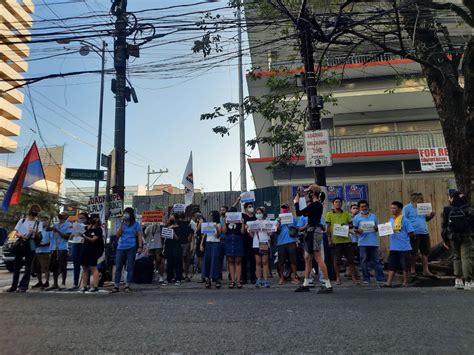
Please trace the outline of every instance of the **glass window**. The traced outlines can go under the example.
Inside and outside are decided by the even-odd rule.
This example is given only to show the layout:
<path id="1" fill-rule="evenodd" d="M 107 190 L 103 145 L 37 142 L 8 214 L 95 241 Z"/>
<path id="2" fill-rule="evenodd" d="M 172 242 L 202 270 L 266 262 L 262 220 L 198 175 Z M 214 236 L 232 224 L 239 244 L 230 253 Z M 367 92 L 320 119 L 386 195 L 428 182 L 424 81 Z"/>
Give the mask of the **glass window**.
<path id="1" fill-rule="evenodd" d="M 393 123 L 387 123 L 385 124 L 381 124 L 359 125 L 343 126 L 335 127 L 335 135 L 338 136 L 359 135 L 376 134 L 382 134 L 396 131 Z"/>
<path id="2" fill-rule="evenodd" d="M 397 131 L 402 132 L 412 132 L 430 130 L 441 130 L 440 120 L 428 120 L 426 121 L 420 121 L 402 122 L 398 122 L 397 125 Z"/>

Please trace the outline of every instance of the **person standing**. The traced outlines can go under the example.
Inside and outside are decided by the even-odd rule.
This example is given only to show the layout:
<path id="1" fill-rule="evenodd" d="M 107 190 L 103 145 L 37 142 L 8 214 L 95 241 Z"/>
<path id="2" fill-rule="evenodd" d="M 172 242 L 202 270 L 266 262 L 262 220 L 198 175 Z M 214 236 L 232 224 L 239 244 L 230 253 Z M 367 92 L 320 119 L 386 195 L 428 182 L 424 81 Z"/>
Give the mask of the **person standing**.
<path id="1" fill-rule="evenodd" d="M 247 231 L 253 238 L 253 253 L 255 258 L 256 268 L 256 273 L 257 279 L 255 285 L 257 287 L 270 287 L 270 283 L 268 279 L 269 275 L 269 258 L 270 242 L 270 238 L 267 232 L 263 231 L 255 232 Z M 256 208 L 256 217 L 257 221 L 263 221 L 265 217 L 265 211 L 263 207 Z"/>
<path id="2" fill-rule="evenodd" d="M 104 249 L 103 231 L 102 230 L 100 218 L 96 217 L 91 217 L 88 225 L 83 235 L 84 241 L 84 246 L 82 256 L 82 261 L 83 273 L 81 285 L 81 292 L 85 292 L 94 293 L 98 292 L 99 278 L 99 273 L 97 267 L 97 261 L 102 256 Z M 90 273 L 92 273 L 92 287 L 89 291 L 87 287 Z"/>
<path id="3" fill-rule="evenodd" d="M 167 276 L 166 280 L 162 285 L 166 285 L 174 281 L 176 282 L 176 286 L 180 286 L 182 279 L 182 269 L 183 265 L 182 260 L 182 251 L 181 244 L 178 237 L 175 232 L 175 230 L 178 226 L 175 215 L 172 215 L 169 219 L 167 224 L 167 228 L 173 229 L 173 237 L 165 240 L 165 246 L 164 246 L 166 262 L 166 272 Z"/>
<path id="4" fill-rule="evenodd" d="M 244 255 L 242 259 L 242 284 L 247 284 L 249 280 L 251 284 L 256 284 L 256 263 L 253 248 L 253 236 L 246 231 L 243 237 L 244 249 Z M 246 202 L 244 206 L 243 220 L 245 224 L 250 221 L 256 221 L 255 213 L 254 204 L 250 202 Z"/>
<path id="5" fill-rule="evenodd" d="M 58 216 L 59 222 L 52 227 L 53 235 L 50 245 L 51 254 L 50 257 L 50 267 L 53 274 L 53 285 L 45 290 L 49 291 L 60 289 L 59 282 L 59 275 L 62 275 L 62 287 L 66 287 L 68 253 L 68 244 L 72 231 L 72 224 L 68 221 L 69 215 L 67 212 L 61 212 Z"/>
<path id="6" fill-rule="evenodd" d="M 209 214 L 209 221 L 214 224 L 214 233 L 209 233 L 203 234 L 204 236 L 203 245 L 205 242 L 204 253 L 204 276 L 206 281 L 205 288 L 211 288 L 212 282 L 216 282 L 215 283 L 216 288 L 221 288 L 221 283 L 219 277 L 218 269 L 220 254 L 220 236 L 221 232 L 220 219 L 220 215 L 218 211 L 211 211 Z M 200 222 L 199 226 L 202 227 L 202 222 Z"/>
<path id="7" fill-rule="evenodd" d="M 337 285 L 341 285 L 342 283 L 340 276 L 340 267 L 342 264 L 342 257 L 344 256 L 349 265 L 350 271 L 353 284 L 357 284 L 357 281 L 355 273 L 354 251 L 352 245 L 352 241 L 348 232 L 347 236 L 339 236 L 334 234 L 334 232 L 336 225 L 343 226 L 347 226 L 351 227 L 352 223 L 352 216 L 348 213 L 342 210 L 342 199 L 339 197 L 333 200 L 333 209 L 327 213 L 325 219 L 327 226 L 326 232 L 328 236 L 329 243 L 333 250 L 333 262 Z"/>
<path id="8" fill-rule="evenodd" d="M 218 271 L 219 277 L 222 282 L 223 279 L 223 274 L 225 255 L 225 235 L 222 231 L 222 227 L 225 223 L 225 216 L 229 209 L 228 206 L 221 206 L 220 211 L 220 223 L 221 227 L 220 244 L 220 252 L 219 267 Z"/>
<path id="9" fill-rule="evenodd" d="M 18 247 L 15 253 L 14 267 L 12 283 L 11 287 L 6 290 L 6 292 L 15 292 L 15 291 L 23 293 L 28 290 L 30 280 L 32 265 L 36 247 L 36 241 L 41 239 L 42 225 L 37 217 L 41 209 L 39 205 L 33 204 L 29 209 L 27 216 L 18 221 L 14 229 Z M 19 280 L 20 272 L 23 265 L 25 265 L 25 272 L 20 282 Z"/>
<path id="10" fill-rule="evenodd" d="M 332 293 L 333 289 L 328 275 L 328 271 L 322 255 L 321 250 L 323 239 L 323 227 L 321 224 L 321 219 L 323 211 L 323 206 L 319 199 L 321 191 L 320 187 L 316 184 L 312 184 L 306 191 L 309 199 L 309 203 L 305 208 L 301 210 L 299 205 L 300 197 L 299 191 L 296 195 L 294 202 L 297 216 L 308 216 L 308 223 L 305 232 L 304 242 L 305 256 L 305 266 L 304 277 L 305 277 L 303 285 L 297 288 L 294 292 L 309 292 L 310 290 L 309 285 L 312 266 L 312 258 L 314 257 L 318 265 L 319 271 L 323 274 L 323 278 L 324 283 L 318 293 Z"/>
<path id="11" fill-rule="evenodd" d="M 360 212 L 353 219 L 354 230 L 357 236 L 358 244 L 361 260 L 361 264 L 363 279 L 362 285 L 370 285 L 370 275 L 369 270 L 374 269 L 377 283 L 382 284 L 385 280 L 383 271 L 383 267 L 380 261 L 379 252 L 379 238 L 376 231 L 379 223 L 376 215 L 370 212 L 369 207 L 369 203 L 365 200 L 361 200 L 358 204 Z"/>
<path id="12" fill-rule="evenodd" d="M 81 268 L 83 259 L 82 255 L 84 247 L 84 239 L 81 232 L 80 235 L 74 235 L 74 230 L 81 230 L 83 233 L 89 221 L 89 217 L 86 212 L 82 212 L 78 214 L 78 220 L 73 225 L 73 231 L 71 241 L 70 240 L 72 259 L 74 268 L 73 279 L 73 286 L 68 290 L 72 291 L 79 290 Z M 74 240 L 75 238 L 80 240 Z"/>
<path id="13" fill-rule="evenodd" d="M 143 249 L 143 234 L 141 226 L 136 220 L 134 209 L 129 207 L 124 210 L 121 224 L 117 232 L 118 242 L 115 266 L 116 266 L 115 273 L 113 293 L 119 292 L 119 288 L 122 275 L 122 270 L 125 264 L 127 265 L 127 272 L 124 291 L 131 292 L 130 285 L 133 281 L 135 260 L 137 252 L 141 253 Z"/>
<path id="14" fill-rule="evenodd" d="M 49 279 L 50 273 L 49 269 L 50 255 L 50 243 L 52 239 L 53 231 L 47 231 L 50 225 L 50 220 L 48 216 L 42 216 L 41 219 L 42 226 L 41 239 L 36 246 L 35 255 L 33 263 L 33 271 L 37 274 L 38 282 L 36 285 L 32 286 L 32 288 L 38 288 L 45 289 L 49 287 Z M 44 273 L 45 277 L 45 281 L 43 283 L 42 277 Z"/>
<path id="15" fill-rule="evenodd" d="M 297 226 L 298 220 L 294 217 L 292 217 L 293 221 L 289 224 L 282 224 L 279 220 L 277 233 L 278 233 L 277 243 L 278 255 L 278 260 L 280 272 L 280 276 L 279 285 L 283 285 L 285 280 L 285 266 L 288 260 L 291 270 L 292 283 L 298 285 L 299 283 L 297 272 L 297 252 L 296 235 L 290 235 L 290 227 L 293 231 L 297 231 Z M 280 208 L 280 213 L 285 214 L 290 213 L 289 204 L 283 204 Z"/>
<path id="16" fill-rule="evenodd" d="M 164 269 L 163 248 L 163 244 L 161 236 L 161 228 L 159 223 L 152 223 L 146 227 L 145 232 L 145 240 L 146 246 L 148 253 L 153 259 L 155 269 L 155 273 L 158 274 L 159 278 L 158 282 L 163 284 Z"/>
<path id="17" fill-rule="evenodd" d="M 230 222 L 226 221 L 222 226 L 222 232 L 226 235 L 225 240 L 225 254 L 227 258 L 228 268 L 229 268 L 230 280 L 229 288 L 233 289 L 235 287 L 241 289 L 242 287 L 241 279 L 242 265 L 242 258 L 244 254 L 244 247 L 243 238 L 247 238 L 245 227 L 242 219 L 240 223 Z M 228 212 L 237 212 L 236 207 L 231 207 Z"/>
<path id="18" fill-rule="evenodd" d="M 176 221 L 178 225 L 175 231 L 178 236 L 181 245 L 182 251 L 182 260 L 183 266 L 184 280 L 188 282 L 190 281 L 189 272 L 191 256 L 191 246 L 194 241 L 194 231 L 192 227 L 190 222 L 186 221 L 184 213 L 180 213 L 176 215 Z M 195 215 L 197 219 L 203 218 L 200 212 L 197 212 Z"/>
<path id="19" fill-rule="evenodd" d="M 423 194 L 414 192 L 410 196 L 411 202 L 404 207 L 402 212 L 404 217 L 407 218 L 414 229 L 415 237 L 410 240 L 412 248 L 411 259 L 411 276 L 416 278 L 416 263 L 418 256 L 418 250 L 421 254 L 421 256 L 423 271 L 423 276 L 434 278 L 437 278 L 430 271 L 428 265 L 428 257 L 431 251 L 430 238 L 427 222 L 431 220 L 435 216 L 434 212 L 428 215 L 422 215 L 418 214 L 417 207 L 417 203 L 423 203 L 424 201 Z"/>
<path id="20" fill-rule="evenodd" d="M 395 234 L 390 235 L 390 251 L 388 261 L 388 278 L 387 283 L 383 286 L 388 287 L 392 287 L 394 277 L 397 270 L 403 270 L 403 287 L 408 287 L 408 272 L 410 268 L 410 256 L 412 248 L 411 247 L 410 239 L 415 237 L 414 229 L 408 219 L 403 217 L 402 211 L 403 207 L 402 203 L 398 201 L 394 201 L 391 205 L 391 210 L 392 216 L 390 220 L 394 233 Z"/>
<path id="21" fill-rule="evenodd" d="M 446 249 L 452 249 L 454 258 L 453 262 L 454 266 L 455 284 L 456 289 L 472 290 L 473 286 L 473 271 L 474 247 L 473 243 L 474 231 L 474 210 L 464 201 L 460 192 L 456 191 L 449 194 L 449 201 L 450 205 L 444 208 L 442 216 L 442 235 Z"/>

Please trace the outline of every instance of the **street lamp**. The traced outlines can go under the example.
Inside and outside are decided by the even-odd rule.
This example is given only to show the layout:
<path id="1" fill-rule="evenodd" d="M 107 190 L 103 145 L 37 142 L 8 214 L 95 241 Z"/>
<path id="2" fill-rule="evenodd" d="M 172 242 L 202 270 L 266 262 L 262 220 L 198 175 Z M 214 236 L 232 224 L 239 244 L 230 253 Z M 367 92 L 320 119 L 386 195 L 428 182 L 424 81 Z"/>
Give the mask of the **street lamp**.
<path id="1" fill-rule="evenodd" d="M 67 44 L 73 41 L 78 41 L 81 45 L 79 52 L 81 56 L 87 56 L 91 51 L 91 50 L 100 56 L 102 61 L 101 66 L 101 79 L 100 100 L 99 113 L 98 136 L 97 147 L 96 166 L 96 170 L 99 170 L 101 166 L 101 154 L 102 136 L 103 114 L 104 88 L 105 64 L 105 53 L 107 45 L 106 41 L 102 41 L 102 48 L 100 48 L 94 44 L 90 42 L 83 40 L 76 40 L 65 39 L 61 40 L 58 40 L 57 43 L 62 44 Z M 100 180 L 95 180 L 94 196 L 98 196 L 99 192 L 99 184 Z"/>

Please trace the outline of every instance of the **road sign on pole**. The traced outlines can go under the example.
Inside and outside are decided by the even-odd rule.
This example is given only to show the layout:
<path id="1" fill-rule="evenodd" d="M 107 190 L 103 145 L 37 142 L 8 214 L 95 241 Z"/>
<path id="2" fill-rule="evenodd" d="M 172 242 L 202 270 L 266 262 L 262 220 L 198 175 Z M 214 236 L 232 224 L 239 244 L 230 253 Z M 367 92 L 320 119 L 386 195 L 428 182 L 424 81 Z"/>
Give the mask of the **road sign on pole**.
<path id="1" fill-rule="evenodd" d="M 104 180 L 104 171 L 102 170 L 84 169 L 71 169 L 67 168 L 66 171 L 65 175 L 66 179 L 73 180 L 86 180 L 91 181 L 100 180 Z"/>

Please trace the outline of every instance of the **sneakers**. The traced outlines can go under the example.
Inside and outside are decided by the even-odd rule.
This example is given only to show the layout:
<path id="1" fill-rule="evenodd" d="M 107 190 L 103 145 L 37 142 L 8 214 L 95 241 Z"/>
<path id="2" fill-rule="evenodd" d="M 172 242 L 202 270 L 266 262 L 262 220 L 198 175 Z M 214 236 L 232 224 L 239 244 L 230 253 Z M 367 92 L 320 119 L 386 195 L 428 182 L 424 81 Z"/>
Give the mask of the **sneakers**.
<path id="1" fill-rule="evenodd" d="M 269 280 L 265 280 L 263 283 L 264 287 L 266 288 L 270 288 L 270 284 L 271 285 Z"/>
<path id="2" fill-rule="evenodd" d="M 295 292 L 310 292 L 310 288 L 307 286 L 299 286 L 296 290 L 295 288 Z"/>
<path id="3" fill-rule="evenodd" d="M 333 288 L 331 287 L 322 286 L 318 291 L 318 292 L 316 293 L 321 294 L 333 293 Z"/>
<path id="4" fill-rule="evenodd" d="M 456 278 L 455 281 L 455 288 L 458 289 L 464 289 L 464 284 L 462 279 L 460 279 Z"/>
<path id="5" fill-rule="evenodd" d="M 175 284 L 175 286 L 179 287 L 180 285 L 181 287 L 181 281 L 176 281 Z"/>
<path id="6" fill-rule="evenodd" d="M 44 287 L 43 286 L 43 284 L 39 282 L 37 283 L 30 288 L 35 289 L 36 289 Z"/>
<path id="7" fill-rule="evenodd" d="M 160 275 L 159 277 L 159 281 L 158 282 L 162 284 L 164 281 L 163 277 Z"/>
<path id="8" fill-rule="evenodd" d="M 259 279 L 257 279 L 255 283 L 255 287 L 258 288 L 263 286 L 263 280 Z"/>
<path id="9" fill-rule="evenodd" d="M 473 286 L 472 280 L 471 282 L 466 282 L 464 285 L 464 290 L 469 291 L 470 291 Z"/>
<path id="10" fill-rule="evenodd" d="M 363 281 L 362 284 L 363 286 L 367 286 L 371 284 L 370 283 L 369 281 Z"/>
<path id="11" fill-rule="evenodd" d="M 99 292 L 99 289 L 94 287 L 92 288 L 88 291 L 85 293 L 89 293 L 87 294 L 91 293 L 95 293 Z"/>

